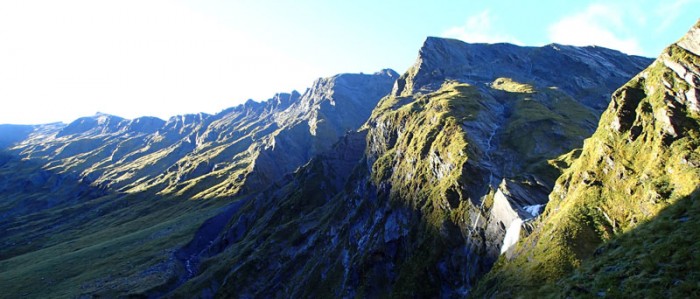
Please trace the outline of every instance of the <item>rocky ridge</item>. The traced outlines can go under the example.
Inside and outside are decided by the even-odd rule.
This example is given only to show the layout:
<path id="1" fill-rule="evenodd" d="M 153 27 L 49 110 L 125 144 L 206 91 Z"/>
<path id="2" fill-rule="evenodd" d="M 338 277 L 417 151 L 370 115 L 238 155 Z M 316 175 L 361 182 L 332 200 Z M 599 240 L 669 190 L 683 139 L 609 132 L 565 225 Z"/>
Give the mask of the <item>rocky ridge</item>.
<path id="1" fill-rule="evenodd" d="M 366 119 L 379 99 L 390 91 L 397 74 L 389 69 L 373 74 L 342 74 L 320 79 L 304 93 L 281 93 L 264 102 L 250 101 L 213 115 L 204 113 L 176 116 L 165 121 L 148 117 L 131 120 L 101 113 L 69 123 L 29 126 L 1 126 L 0 142 L 10 145 L 0 153 L 0 191 L 2 216 L 0 243 L 7 248 L 0 253 L 0 269 L 19 283 L 0 284 L 8 293 L 75 297 L 81 294 L 118 296 L 131 292 L 156 292 L 153 288 L 180 274 L 174 255 L 175 248 L 183 245 L 203 221 L 217 213 L 221 207 L 249 193 L 258 192 L 302 165 L 318 153 L 327 150 L 348 131 L 356 130 Z M 110 267 L 89 267 L 73 263 L 81 259 L 110 264 Z M 49 284 L 41 276 L 25 275 L 28 266 L 51 278 Z M 140 258 L 144 262 L 138 265 L 133 263 Z M 33 288 L 40 283 L 44 288 Z"/>
<path id="2" fill-rule="evenodd" d="M 88 179 L 101 187 L 124 192 L 137 192 L 152 188 L 164 193 L 186 194 L 196 198 L 206 198 L 236 195 L 240 190 L 255 191 L 302 165 L 317 153 L 326 150 L 347 131 L 357 129 L 364 121 L 376 103 L 390 88 L 397 75 L 389 69 L 373 75 L 343 74 L 318 80 L 303 96 L 296 92 L 279 94 L 264 102 L 249 101 L 239 106 L 211 115 L 203 113 L 171 117 L 167 122 L 150 116 L 131 120 L 100 113 L 93 116 L 80 118 L 67 125 L 34 126 L 32 133 L 11 148 L 10 152 L 46 165 L 46 169 L 60 173 L 71 173 Z"/>
<path id="3" fill-rule="evenodd" d="M 214 115 L 200 114 L 175 117 L 161 124 L 153 119 L 133 121 L 100 114 L 72 124 L 31 128 L 32 132 L 9 150 L 9 158 L 0 158 L 0 174 L 8 176 L 23 161 L 36 161 L 35 168 L 47 171 L 44 182 L 31 188 L 49 188 L 61 177 L 69 182 L 82 181 L 85 189 L 67 192 L 75 198 L 53 207 L 42 190 L 33 201 L 45 210 L 27 215 L 26 205 L 3 216 L 13 220 L 0 228 L 10 233 L 0 239 L 10 250 L 1 251 L 0 269 L 20 269 L 9 272 L 15 283 L 0 286 L 12 293 L 27 295 L 37 291 L 27 287 L 42 282 L 48 287 L 38 291 L 61 296 L 242 297 L 385 297 L 389 296 L 466 297 L 501 255 L 514 260 L 522 256 L 518 241 L 529 233 L 539 235 L 539 216 L 550 192 L 559 192 L 555 179 L 577 167 L 584 139 L 592 134 L 611 93 L 652 61 L 603 48 L 550 45 L 538 48 L 499 44 L 468 44 L 451 39 L 427 38 L 415 65 L 400 77 L 387 69 L 373 75 L 341 75 L 319 80 L 303 94 L 279 94 L 265 103 L 249 102 Z M 679 132 L 672 115 L 683 114 L 675 110 L 654 116 L 668 123 L 663 132 Z M 79 260 L 99 261 L 111 267 L 81 268 Z M 15 142 L 25 136 L 26 128 L 11 128 Z M 692 104 L 698 93 L 685 92 L 685 101 Z M 11 195 L 15 203 L 27 202 L 20 193 Z M 25 276 L 24 268 L 46 276 Z M 67 264 L 73 265 L 60 274 L 53 271 Z M 20 235 L 27 229 L 36 232 L 29 238 Z M 133 264 L 135 260 L 149 260 L 141 266 Z"/>
<path id="4" fill-rule="evenodd" d="M 185 261 L 197 261 L 197 269 L 172 295 L 198 293 L 202 296 L 380 297 L 385 296 L 463 296 L 468 294 L 479 277 L 488 271 L 500 253 L 507 227 L 517 220 L 526 220 L 539 213 L 558 174 L 558 156 L 581 146 L 583 139 L 591 133 L 598 118 L 596 103 L 603 94 L 613 92 L 604 85 L 569 84 L 565 89 L 536 82 L 556 82 L 554 71 L 520 82 L 506 76 L 520 71 L 511 69 L 479 73 L 479 67 L 465 68 L 458 64 L 479 52 L 506 51 L 537 58 L 533 62 L 561 59 L 568 64 L 590 69 L 590 78 L 570 72 L 576 82 L 592 82 L 612 70 L 602 65 L 615 66 L 616 75 L 605 77 L 621 84 L 647 65 L 650 60 L 600 48 L 550 50 L 539 48 L 522 48 L 510 45 L 469 45 L 458 41 L 429 38 L 421 51 L 416 65 L 398 79 L 392 93 L 381 100 L 360 132 L 337 146 L 326 156 L 320 156 L 263 194 L 249 199 L 214 236 L 210 235 L 213 228 L 202 227 L 212 242 L 195 249 L 189 247 Z M 523 138 L 523 130 L 545 141 L 536 143 Z M 344 167 L 334 167 L 337 156 L 353 157 L 342 162 Z M 589 54 L 608 59 L 591 65 Z M 353 171 L 339 177 L 330 169 L 344 169 Z M 364 149 L 362 155 L 348 154 L 353 149 Z M 484 59 L 472 65 L 486 65 L 490 60 Z M 543 51 L 557 57 L 534 55 Z"/>
<path id="5" fill-rule="evenodd" d="M 533 233 L 517 245 L 482 282 L 477 296 L 536 296 L 543 294 L 559 296 L 611 296 L 694 297 L 697 293 L 698 265 L 691 256 L 698 255 L 694 245 L 697 234 L 698 189 L 700 182 L 700 118 L 698 107 L 700 77 L 700 21 L 680 40 L 666 48 L 651 65 L 615 92 L 593 136 L 586 141 L 578 156 L 558 180 L 550 196 L 550 201 L 542 218 L 535 223 Z"/>

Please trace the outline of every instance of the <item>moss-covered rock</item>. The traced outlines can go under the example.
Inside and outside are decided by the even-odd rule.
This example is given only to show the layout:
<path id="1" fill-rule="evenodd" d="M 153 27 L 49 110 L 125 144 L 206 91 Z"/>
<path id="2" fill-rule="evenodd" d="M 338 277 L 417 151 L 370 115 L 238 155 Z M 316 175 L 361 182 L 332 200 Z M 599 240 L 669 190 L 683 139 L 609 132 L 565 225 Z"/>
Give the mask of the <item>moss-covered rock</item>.
<path id="1" fill-rule="evenodd" d="M 697 295 L 700 285 L 685 282 L 698 276 L 698 268 L 687 268 L 686 262 L 672 256 L 676 253 L 687 256 L 696 249 L 686 238 L 697 235 L 691 215 L 678 222 L 679 215 L 690 215 L 695 210 L 700 179 L 700 117 L 696 107 L 700 78 L 700 54 L 697 50 L 699 22 L 683 39 L 665 49 L 654 63 L 615 93 L 593 136 L 586 140 L 580 155 L 557 181 L 544 216 L 539 220 L 533 233 L 519 244 L 512 258 L 502 258 L 482 283 L 476 296 L 533 296 L 537 293 L 558 296 L 593 294 L 635 296 Z M 678 239 L 677 247 L 670 249 L 670 240 Z M 672 270 L 683 268 L 682 274 Z"/>
<path id="2" fill-rule="evenodd" d="M 502 72 L 466 68 L 457 61 L 482 53 L 457 41 L 444 41 L 430 39 L 422 50 L 417 64 L 397 81 L 394 92 L 380 101 L 361 131 L 362 142 L 352 133 L 330 152 L 325 153 L 259 196 L 254 197 L 235 215 L 210 246 L 206 246 L 191 260 L 199 265 L 188 281 L 173 292 L 175 296 L 197 293 L 203 296 L 314 297 L 464 296 L 499 256 L 506 228 L 517 218 L 528 219 L 539 213 L 556 178 L 571 159 L 556 158 L 581 146 L 583 138 L 591 134 L 598 119 L 598 109 L 588 104 L 598 96 L 585 95 L 585 100 L 572 95 L 587 93 L 577 84 L 560 87 L 544 83 L 562 82 L 549 77 L 552 72 L 539 73 L 527 79 L 516 71 L 520 66 L 502 68 Z M 533 61 L 561 53 L 547 51 L 534 55 L 538 50 L 496 45 L 490 55 L 499 56 L 504 48 L 512 55 L 527 53 L 537 56 Z M 558 57 L 569 64 L 590 63 L 589 57 L 575 50 L 570 58 Z M 624 64 L 626 58 L 611 55 L 605 65 Z M 633 59 L 632 70 L 646 59 Z M 581 75 L 581 83 L 598 80 Z M 588 64 L 589 69 L 602 72 L 596 64 Z M 606 85 L 594 85 L 598 91 L 606 91 Z M 526 223 L 523 235 L 530 231 L 531 223 Z M 310 130 L 313 124 L 298 129 Z"/>

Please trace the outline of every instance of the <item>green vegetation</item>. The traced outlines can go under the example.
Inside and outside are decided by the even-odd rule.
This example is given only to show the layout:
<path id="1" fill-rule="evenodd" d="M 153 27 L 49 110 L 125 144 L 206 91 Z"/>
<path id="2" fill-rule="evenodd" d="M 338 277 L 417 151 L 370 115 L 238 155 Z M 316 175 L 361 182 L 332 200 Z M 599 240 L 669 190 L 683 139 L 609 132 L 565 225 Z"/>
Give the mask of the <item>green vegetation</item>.
<path id="1" fill-rule="evenodd" d="M 395 144 L 385 144 L 387 151 L 376 153 L 380 155 L 373 165 L 372 179 L 377 186 L 385 181 L 392 183 L 391 198 L 408 203 L 416 209 L 442 207 L 427 215 L 431 223 L 437 227 L 447 220 L 443 218 L 442 209 L 464 211 L 464 207 L 459 208 L 466 198 L 458 187 L 464 165 L 469 157 L 467 135 L 461 127 L 462 122 L 473 120 L 483 107 L 482 99 L 475 87 L 454 82 L 446 82 L 437 92 L 416 96 L 415 100 L 393 110 L 383 110 L 382 114 L 378 114 L 370 121 L 384 125 L 370 131 L 370 138 L 380 139 L 379 135 L 390 134 L 389 140 L 394 140 Z M 394 101 L 389 98 L 381 102 L 387 105 L 393 105 Z M 455 211 L 453 217 L 461 213 Z"/>
<path id="2" fill-rule="evenodd" d="M 586 262 L 564 280 L 541 291 L 548 294 L 557 289 L 565 296 L 605 295 L 611 297 L 620 297 L 695 298 L 700 296 L 700 262 L 697 258 L 700 254 L 700 249 L 696 246 L 700 233 L 700 216 L 700 197 L 698 191 L 687 197 L 680 199 L 668 207 L 662 210 L 653 218 L 639 224 L 634 228 L 600 247 L 595 257 Z"/>
<path id="3" fill-rule="evenodd" d="M 615 93 L 609 108 L 602 116 L 598 130 L 585 144 L 578 158 L 571 164 L 571 154 L 551 163 L 562 168 L 571 165 L 558 180 L 544 214 L 531 235 L 519 243 L 512 260 L 501 258 L 492 271 L 481 283 L 476 293 L 476 297 L 489 295 L 531 297 L 545 294 L 556 297 L 570 295 L 579 296 L 599 294 L 633 296 L 698 296 L 698 267 L 685 264 L 696 250 L 690 244 L 697 236 L 697 223 L 691 211 L 697 210 L 697 192 L 700 182 L 700 116 L 675 102 L 674 96 L 686 92 L 690 86 L 673 71 L 658 61 Z M 668 48 L 660 59 L 670 59 L 682 65 L 699 66 L 697 57 L 674 45 Z M 678 220 L 681 215 L 689 215 L 683 220 Z M 679 247 L 672 248 L 675 240 Z"/>
<path id="4" fill-rule="evenodd" d="M 4 251 L 3 255 L 11 256 L 0 261 L 0 288 L 6 294 L 15 294 L 22 297 L 74 298 L 85 294 L 111 297 L 127 294 L 137 294 L 149 291 L 152 287 L 163 284 L 179 275 L 179 266 L 172 258 L 173 252 L 190 240 L 195 231 L 203 221 L 217 213 L 222 201 L 203 202 L 178 199 L 166 199 L 146 194 L 124 195 L 109 195 L 62 209 L 52 209 L 15 219 L 12 226 L 0 240 L 4 244 L 14 244 L 17 251 Z M 32 237 L 27 236 L 25 232 L 32 232 Z M 25 246 L 16 246 L 22 241 Z"/>
<path id="5" fill-rule="evenodd" d="M 312 98 L 292 110 L 274 111 L 282 100 L 259 104 L 251 102 L 218 115 L 174 118 L 156 132 L 105 133 L 36 138 L 12 150 L 15 158 L 0 157 L 0 212 L 0 232 L 0 291 L 12 297 L 312 297 L 463 297 L 498 256 L 504 225 L 490 208 L 504 203 L 494 199 L 499 181 L 518 186 L 502 191 L 528 203 L 543 202 L 542 195 L 559 178 L 544 217 L 527 225 L 535 230 L 497 263 L 496 268 L 476 290 L 477 294 L 515 296 L 615 294 L 616 284 L 631 293 L 642 284 L 633 274 L 653 281 L 654 295 L 697 296 L 695 264 L 684 266 L 673 264 L 696 256 L 696 250 L 672 247 L 694 241 L 699 157 L 697 113 L 676 109 L 669 96 L 690 87 L 671 72 L 651 73 L 617 93 L 596 134 L 583 145 L 583 139 L 594 131 L 598 117 L 596 110 L 553 87 L 540 86 L 533 82 L 562 82 L 536 77 L 529 83 L 508 78 L 491 78 L 496 68 L 480 74 L 457 64 L 444 69 L 425 64 L 428 74 L 419 74 L 423 58 L 395 83 L 400 94 L 383 97 L 360 132 L 347 133 L 330 151 L 329 146 L 366 117 L 374 103 L 347 79 L 317 81 L 318 90 L 337 92 L 338 98 Z M 607 92 L 602 82 L 582 83 L 578 81 L 565 90 L 597 94 Z M 599 276 L 590 279 L 613 259 L 634 259 Z M 395 76 L 369 86 L 373 93 L 384 94 Z M 673 47 L 668 56 L 688 62 L 697 58 Z M 508 54 L 500 65 L 526 63 L 527 58 Z M 642 247 L 627 250 L 638 236 L 646 237 Z M 458 40 L 445 40 L 438 47 L 462 46 Z M 475 80 L 473 85 L 445 79 L 454 77 Z M 449 48 L 436 50 L 438 56 L 453 55 Z M 675 275 L 673 271 L 686 271 L 686 276 Z"/>
<path id="6" fill-rule="evenodd" d="M 491 86 L 494 89 L 506 91 L 511 93 L 515 93 L 532 94 L 536 92 L 535 88 L 529 84 L 520 83 L 515 81 L 510 78 L 501 77 L 494 80 Z"/>
<path id="7" fill-rule="evenodd" d="M 554 181 L 559 174 L 548 168 L 548 160 L 574 148 L 582 146 L 583 140 L 593 132 L 594 125 L 598 118 L 596 114 L 582 104 L 555 89 L 536 90 L 530 86 L 517 83 L 502 77 L 495 82 L 506 82 L 499 84 L 494 83 L 499 89 L 508 90 L 512 103 L 512 114 L 504 129 L 504 144 L 515 152 L 518 156 L 518 160 L 527 165 L 525 172 L 539 174 L 550 181 Z"/>

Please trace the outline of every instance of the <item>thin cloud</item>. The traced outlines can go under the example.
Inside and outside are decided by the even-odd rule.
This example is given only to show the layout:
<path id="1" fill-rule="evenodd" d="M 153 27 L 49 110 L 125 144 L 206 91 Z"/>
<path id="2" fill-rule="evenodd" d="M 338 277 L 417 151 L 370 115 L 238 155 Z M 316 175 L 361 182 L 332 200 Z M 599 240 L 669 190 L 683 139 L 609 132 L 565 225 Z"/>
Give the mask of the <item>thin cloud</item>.
<path id="1" fill-rule="evenodd" d="M 612 6 L 600 4 L 592 4 L 583 11 L 572 15 L 566 16 L 553 24 L 548 29 L 548 33 L 550 41 L 557 43 L 582 46 L 596 45 L 616 49 L 629 54 L 643 55 L 644 53 L 640 45 L 638 40 L 631 36 L 625 35 L 625 20 L 619 9 Z"/>
<path id="2" fill-rule="evenodd" d="M 442 35 L 445 37 L 454 38 L 473 43 L 497 43 L 506 42 L 516 44 L 522 44 L 522 42 L 511 36 L 498 31 L 493 27 L 494 19 L 488 10 L 483 11 L 470 17 L 468 17 L 464 25 L 453 27 L 446 30 Z"/>

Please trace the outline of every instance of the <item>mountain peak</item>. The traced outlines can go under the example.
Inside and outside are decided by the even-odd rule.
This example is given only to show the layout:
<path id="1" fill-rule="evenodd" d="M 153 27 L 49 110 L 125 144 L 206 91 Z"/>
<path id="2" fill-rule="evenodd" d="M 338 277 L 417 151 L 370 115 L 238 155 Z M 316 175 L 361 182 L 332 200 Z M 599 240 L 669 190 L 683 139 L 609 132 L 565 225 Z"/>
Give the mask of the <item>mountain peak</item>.
<path id="1" fill-rule="evenodd" d="M 436 91 L 441 85 L 434 83 L 448 80 L 480 86 L 502 77 L 529 84 L 539 88 L 557 86 L 568 95 L 582 101 L 589 107 L 599 112 L 606 108 L 610 94 L 597 93 L 595 86 L 606 86 L 608 90 L 613 90 L 651 63 L 652 59 L 636 56 L 630 56 L 620 52 L 600 47 L 579 47 L 553 44 L 541 47 L 523 47 L 507 43 L 491 44 L 470 44 L 454 39 L 428 37 L 425 42 L 414 65 L 396 81 L 393 94 L 399 96 L 406 96 L 416 93 L 426 93 Z"/>
<path id="2" fill-rule="evenodd" d="M 277 117 L 278 122 L 283 123 L 293 122 L 302 119 L 306 120 L 310 118 L 315 119 L 318 115 L 317 110 L 321 110 L 326 117 L 333 116 L 325 122 L 334 123 L 334 127 L 342 132 L 351 127 L 355 127 L 364 122 L 378 102 L 388 92 L 395 80 L 399 77 L 397 73 L 390 69 L 383 69 L 372 74 L 356 73 L 344 73 L 315 80 L 311 87 L 294 103 L 293 107 Z M 344 123 L 350 120 L 353 124 L 349 126 Z M 311 127 L 315 126 L 313 120 Z"/>
<path id="3" fill-rule="evenodd" d="M 700 21 L 680 40 L 664 49 L 656 61 L 613 93 L 608 108 L 602 115 L 597 130 L 585 142 L 577 157 L 559 178 L 549 197 L 550 201 L 544 215 L 526 239 L 518 244 L 510 257 L 494 269 L 481 284 L 502 297 L 512 297 L 514 286 L 537 286 L 518 291 L 517 296 L 538 297 L 545 292 L 547 296 L 564 297 L 568 295 L 552 293 L 551 290 L 569 290 L 574 286 L 581 290 L 601 290 L 603 284 L 614 281 L 614 286 L 626 286 L 628 297 L 640 297 L 654 289 L 668 291 L 669 286 L 655 281 L 687 280 L 698 275 L 697 267 L 683 271 L 665 270 L 685 266 L 687 260 L 672 258 L 662 250 L 669 248 L 680 251 L 695 246 L 697 224 L 678 221 L 675 215 L 695 215 L 692 209 L 696 207 L 700 177 L 699 135 L 700 125 L 700 57 Z M 639 275 L 618 275 L 636 272 L 641 257 L 654 261 L 650 270 L 639 271 Z M 490 297 L 481 291 L 476 292 L 475 297 Z M 676 292 L 666 297 L 686 297 Z M 627 238 L 633 238 L 633 242 L 621 243 Z"/>
<path id="4" fill-rule="evenodd" d="M 93 116 L 83 117 L 77 119 L 70 123 L 57 134 L 56 137 L 60 137 L 68 135 L 80 134 L 97 130 L 96 132 L 105 133 L 113 133 L 119 131 L 122 127 L 128 121 L 121 117 L 100 112 L 96 112 Z"/>
<path id="5" fill-rule="evenodd" d="M 387 68 L 388 69 L 383 69 L 377 72 L 373 73 L 373 75 L 378 76 L 386 76 L 394 78 L 398 78 L 399 76 L 399 74 L 395 71 L 393 69 Z"/>
<path id="6" fill-rule="evenodd" d="M 677 42 L 677 45 L 696 55 L 700 56 L 700 18 L 692 28 Z"/>

